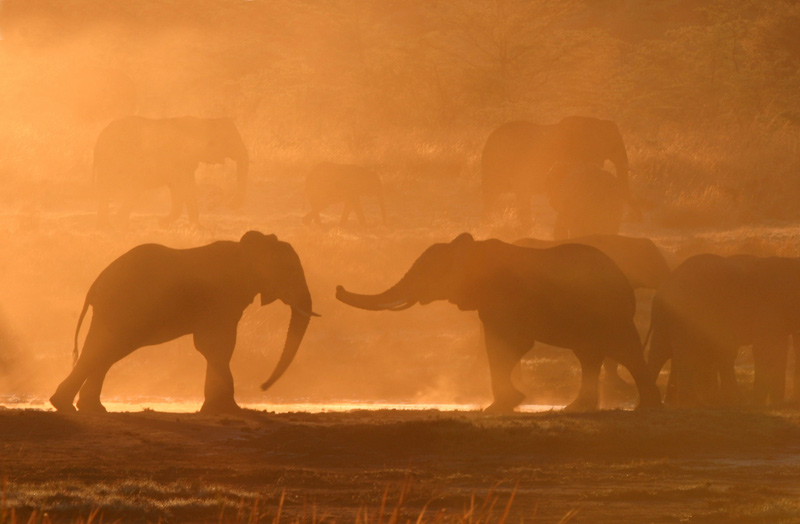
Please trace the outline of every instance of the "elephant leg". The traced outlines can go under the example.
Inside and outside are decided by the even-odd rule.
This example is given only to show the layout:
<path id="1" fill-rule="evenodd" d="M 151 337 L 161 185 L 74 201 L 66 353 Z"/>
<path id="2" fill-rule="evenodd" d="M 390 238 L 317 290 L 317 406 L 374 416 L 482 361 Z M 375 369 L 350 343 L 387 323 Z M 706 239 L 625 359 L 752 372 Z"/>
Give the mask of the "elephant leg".
<path id="1" fill-rule="evenodd" d="M 575 351 L 580 362 L 582 374 L 580 390 L 576 399 L 565 407 L 565 411 L 571 412 L 588 411 L 593 411 L 597 409 L 599 404 L 599 395 L 598 391 L 600 370 L 603 358 L 602 352 L 594 350 Z"/>
<path id="2" fill-rule="evenodd" d="M 344 227 L 346 224 L 352 211 L 351 201 L 346 200 L 343 208 L 342 215 L 340 221 L 340 227 Z"/>
<path id="3" fill-rule="evenodd" d="M 635 327 L 631 322 L 621 333 L 608 349 L 606 354 L 621 364 L 628 370 L 635 382 L 639 396 L 639 401 L 637 408 L 657 407 L 661 405 L 661 395 L 655 382 L 655 378 L 644 360 L 642 345 Z"/>
<path id="4" fill-rule="evenodd" d="M 86 392 L 86 396 L 82 393 L 80 407 L 84 405 L 94 407 L 101 407 L 97 411 L 102 410 L 99 399 L 103 379 L 110 365 L 118 359 L 114 359 L 110 356 L 117 337 L 93 322 L 88 332 L 81 355 L 70 373 L 65 380 L 61 382 L 56 391 L 50 398 L 51 404 L 59 411 L 75 411 L 73 400 L 88 379 L 92 379 Z M 94 391 L 96 391 L 96 404 L 94 400 Z M 120 355 L 128 354 L 123 351 Z"/>
<path id="5" fill-rule="evenodd" d="M 497 413 L 506 413 L 513 412 L 514 408 L 522 402 L 526 396 L 514 386 L 511 377 L 513 369 L 520 361 L 521 357 L 528 348 L 521 349 L 518 343 L 511 342 L 503 335 L 503 331 L 494 326 L 484 324 L 485 346 L 487 351 L 494 402 L 484 410 L 488 412 Z"/>
<path id="6" fill-rule="evenodd" d="M 85 382 L 80 390 L 77 403 L 78 410 L 82 412 L 107 412 L 100 400 L 100 396 L 103 384 L 107 373 L 112 363 L 98 363 L 94 370 L 88 375 Z"/>
<path id="7" fill-rule="evenodd" d="M 234 386 L 229 364 L 235 346 L 237 322 L 226 322 L 215 319 L 194 333 L 194 343 L 197 350 L 206 358 L 207 364 L 204 392 L 205 400 L 200 412 L 207 413 L 215 413 L 234 412 L 240 409 L 234 399 Z"/>
<path id="8" fill-rule="evenodd" d="M 782 336 L 769 339 L 761 340 L 753 344 L 754 374 L 754 400 L 757 405 L 765 405 L 769 402 L 775 404 L 783 402 L 785 397 L 785 376 L 788 357 L 788 341 Z"/>
<path id="9" fill-rule="evenodd" d="M 357 218 L 361 226 L 366 226 L 366 221 L 362 205 L 359 197 L 356 197 L 353 202 L 352 207 L 354 210 Z"/>

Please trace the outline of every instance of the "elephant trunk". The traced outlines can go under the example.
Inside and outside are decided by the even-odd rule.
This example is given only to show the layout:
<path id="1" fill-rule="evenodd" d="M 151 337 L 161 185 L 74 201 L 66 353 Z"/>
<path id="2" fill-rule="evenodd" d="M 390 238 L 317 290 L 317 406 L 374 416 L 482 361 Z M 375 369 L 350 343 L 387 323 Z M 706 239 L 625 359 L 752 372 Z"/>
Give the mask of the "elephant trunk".
<path id="1" fill-rule="evenodd" d="M 266 390 L 274 384 L 286 371 L 296 355 L 310 321 L 310 316 L 317 316 L 312 312 L 310 294 L 306 300 L 302 300 L 300 304 L 292 305 L 292 312 L 284 347 L 279 360 L 272 374 L 261 386 L 261 390 Z"/>
<path id="2" fill-rule="evenodd" d="M 405 309 L 417 302 L 408 291 L 405 279 L 403 279 L 394 286 L 382 293 L 371 295 L 358 294 L 347 291 L 341 286 L 337 286 L 336 293 L 336 298 L 341 301 L 353 307 L 368 310 L 398 310 Z"/>

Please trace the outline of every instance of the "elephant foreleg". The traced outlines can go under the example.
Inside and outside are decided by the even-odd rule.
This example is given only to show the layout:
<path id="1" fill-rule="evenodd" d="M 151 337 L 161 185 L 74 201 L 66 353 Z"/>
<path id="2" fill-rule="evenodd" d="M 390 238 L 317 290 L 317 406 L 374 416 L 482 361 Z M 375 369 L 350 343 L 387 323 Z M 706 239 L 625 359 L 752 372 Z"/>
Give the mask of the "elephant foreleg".
<path id="1" fill-rule="evenodd" d="M 234 400 L 234 385 L 229 363 L 232 355 L 236 340 L 236 322 L 223 322 L 214 318 L 208 325 L 195 332 L 194 337 L 195 348 L 206 358 L 207 364 L 204 392 L 205 400 L 200 412 L 207 413 L 214 413 L 238 411 L 239 407 Z"/>
<path id="2" fill-rule="evenodd" d="M 735 361 L 738 354 L 738 347 L 729 351 L 724 352 L 720 357 L 718 367 L 721 400 L 724 405 L 736 405 L 740 403 L 741 399 L 737 381 L 735 375 Z"/>
<path id="3" fill-rule="evenodd" d="M 484 324 L 485 347 L 487 351 L 490 373 L 492 390 L 494 401 L 485 411 L 499 413 L 512 412 L 516 406 L 520 404 L 525 397 L 523 393 L 514 387 L 511 378 L 513 369 L 520 361 L 521 357 L 529 348 L 523 348 L 519 345 L 509 341 L 498 328 Z"/>
<path id="4" fill-rule="evenodd" d="M 638 408 L 657 407 L 661 405 L 661 396 L 655 382 L 656 378 L 655 374 L 649 370 L 643 355 L 643 349 L 635 327 L 632 322 L 624 328 L 617 340 L 608 349 L 605 354 L 610 356 L 628 370 L 635 382 L 639 396 Z"/>

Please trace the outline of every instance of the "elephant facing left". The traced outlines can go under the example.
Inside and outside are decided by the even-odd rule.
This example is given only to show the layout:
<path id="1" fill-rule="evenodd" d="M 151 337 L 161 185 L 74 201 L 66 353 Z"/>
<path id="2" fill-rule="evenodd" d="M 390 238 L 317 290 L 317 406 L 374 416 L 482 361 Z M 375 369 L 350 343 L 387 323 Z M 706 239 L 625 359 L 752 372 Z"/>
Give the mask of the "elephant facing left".
<path id="1" fill-rule="evenodd" d="M 98 204 L 98 218 L 101 226 L 109 223 L 109 203 L 112 198 L 121 199 L 119 214 L 121 222 L 126 223 L 137 198 L 146 191 L 167 186 L 171 193 L 171 212 L 162 220 L 165 226 L 179 218 L 185 206 L 190 222 L 199 223 L 199 216 L 195 173 L 200 163 L 221 164 L 228 158 L 237 163 L 237 185 L 234 205 L 238 207 L 244 202 L 249 164 L 248 152 L 234 122 L 227 118 L 208 119 L 192 117 L 158 119 L 130 116 L 111 122 L 99 135 L 94 149 L 93 171 Z"/>
<path id="2" fill-rule="evenodd" d="M 74 411 L 73 400 L 80 390 L 77 406 L 80 411 L 104 412 L 100 396 L 106 373 L 113 364 L 140 347 L 163 343 L 188 334 L 193 334 L 195 348 L 206 358 L 207 364 L 202 412 L 227 412 L 239 409 L 234 399 L 234 386 L 229 364 L 236 341 L 238 323 L 245 309 L 259 293 L 262 306 L 279 299 L 292 308 L 291 317 L 283 351 L 274 371 L 261 387 L 264 391 L 280 378 L 294 359 L 312 316 L 312 302 L 300 259 L 290 244 L 256 231 L 248 231 L 237 241 L 221 241 L 190 249 L 174 249 L 155 244 L 139 245 L 121 256 L 103 270 L 88 291 L 75 333 L 74 368 L 49 400 L 58 411 Z M 89 306 L 93 306 L 93 318 L 79 357 L 78 340 L 81 324 Z"/>

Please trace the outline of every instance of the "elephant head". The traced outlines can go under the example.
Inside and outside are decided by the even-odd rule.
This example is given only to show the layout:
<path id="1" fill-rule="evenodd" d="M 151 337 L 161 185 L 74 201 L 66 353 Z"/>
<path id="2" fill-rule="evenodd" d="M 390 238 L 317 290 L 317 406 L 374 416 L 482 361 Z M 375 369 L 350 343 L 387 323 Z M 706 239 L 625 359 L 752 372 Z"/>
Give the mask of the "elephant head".
<path id="1" fill-rule="evenodd" d="M 446 300 L 458 306 L 462 310 L 476 310 L 485 295 L 482 291 L 482 284 L 491 260 L 486 256 L 487 250 L 482 250 L 481 246 L 492 241 L 476 242 L 470 234 L 464 232 L 448 244 L 441 243 L 432 245 L 422 253 L 402 279 L 386 291 L 375 295 L 365 295 L 348 292 L 341 286 L 337 287 L 336 296 L 339 300 L 354 307 L 370 310 L 402 310 L 419 303 L 424 305 L 437 300 Z"/>
<path id="2" fill-rule="evenodd" d="M 320 316 L 312 312 L 312 303 L 301 263 L 297 254 L 289 243 L 279 241 L 275 235 L 265 235 L 256 231 L 249 231 L 243 235 L 239 244 L 251 276 L 251 284 L 261 296 L 262 306 L 278 299 L 290 306 L 292 310 L 289 327 L 283 351 L 276 367 L 272 374 L 261 386 L 261 390 L 266 390 L 279 379 L 289 366 L 294 358 L 308 326 L 311 316 Z"/>
<path id="3" fill-rule="evenodd" d="M 201 146 L 198 154 L 200 162 L 215 164 L 224 163 L 225 159 L 229 158 L 235 161 L 237 165 L 237 189 L 234 204 L 238 208 L 244 203 L 249 165 L 249 156 L 241 136 L 233 121 L 227 118 L 203 120 Z"/>

